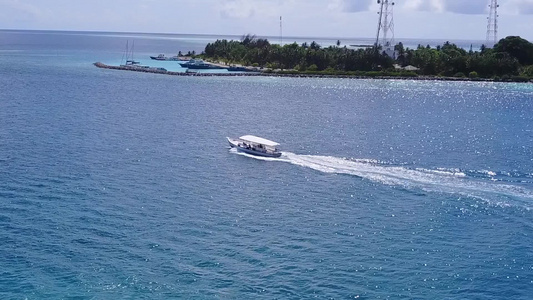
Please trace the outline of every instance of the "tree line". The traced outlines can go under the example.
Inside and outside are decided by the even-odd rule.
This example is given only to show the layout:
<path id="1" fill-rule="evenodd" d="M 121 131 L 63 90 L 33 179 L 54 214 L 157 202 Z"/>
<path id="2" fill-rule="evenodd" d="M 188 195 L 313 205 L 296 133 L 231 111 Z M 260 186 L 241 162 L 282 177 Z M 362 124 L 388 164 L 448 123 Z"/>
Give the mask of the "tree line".
<path id="1" fill-rule="evenodd" d="M 372 47 L 357 49 L 352 49 L 345 47 L 340 47 L 340 40 L 334 46 L 322 47 L 316 42 L 299 44 L 295 43 L 283 45 L 272 44 L 266 39 L 258 38 L 253 35 L 245 35 L 239 41 L 222 39 L 208 44 L 202 54 L 205 58 L 224 62 L 228 64 L 239 64 L 274 69 L 289 70 L 295 72 L 343 74 L 353 74 L 359 72 L 375 72 L 401 74 L 406 74 L 410 72 L 398 71 L 398 66 L 404 67 L 410 65 L 419 68 L 417 74 L 453 77 L 477 77 L 499 79 L 523 79 L 527 80 L 533 78 L 533 44 L 526 40 L 516 36 L 510 36 L 500 40 L 492 49 L 482 46 L 479 51 L 467 50 L 461 48 L 454 44 L 447 42 L 435 48 L 420 45 L 415 49 L 405 48 L 402 43 L 398 43 L 395 47 L 394 55 L 389 56 L 380 48 Z"/>

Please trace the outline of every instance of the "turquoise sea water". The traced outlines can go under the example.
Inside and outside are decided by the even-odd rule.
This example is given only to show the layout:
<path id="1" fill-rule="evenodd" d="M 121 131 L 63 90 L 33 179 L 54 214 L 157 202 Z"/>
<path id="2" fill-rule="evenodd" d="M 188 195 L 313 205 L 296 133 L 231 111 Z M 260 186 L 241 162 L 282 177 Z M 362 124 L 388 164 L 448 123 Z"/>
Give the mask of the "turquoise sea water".
<path id="1" fill-rule="evenodd" d="M 527 84 L 337 79 L 182 77 L 98 69 L 91 64 L 96 61 L 111 62 L 121 58 L 128 34 L 4 32 L 0 32 L 0 299 L 503 299 L 530 299 L 533 289 L 533 87 Z M 254 134 L 281 142 L 284 153 L 280 159 L 259 159 L 231 151 L 224 137 Z M 139 56 L 201 49 L 199 37 L 174 39 L 145 35 L 134 38 Z"/>

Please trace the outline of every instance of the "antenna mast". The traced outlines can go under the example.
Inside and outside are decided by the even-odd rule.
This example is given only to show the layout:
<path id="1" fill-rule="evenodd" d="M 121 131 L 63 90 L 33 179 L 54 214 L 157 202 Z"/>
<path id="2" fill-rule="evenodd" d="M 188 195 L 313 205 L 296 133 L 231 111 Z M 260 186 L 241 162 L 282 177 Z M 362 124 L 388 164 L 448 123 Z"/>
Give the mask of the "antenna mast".
<path id="1" fill-rule="evenodd" d="M 498 17 L 499 17 L 497 12 L 499 5 L 497 4 L 497 0 L 491 0 L 491 4 L 489 6 L 490 10 L 488 18 L 487 32 L 486 39 L 486 46 L 492 46 L 496 44 L 498 40 L 497 38 L 498 34 Z"/>
<path id="2" fill-rule="evenodd" d="M 282 23 L 282 16 L 280 16 L 280 45 L 281 47 L 283 42 L 283 38 Z"/>
<path id="3" fill-rule="evenodd" d="M 382 50 L 388 55 L 392 57 L 394 54 L 394 29 L 393 8 L 395 4 L 393 1 L 387 0 L 377 0 L 377 3 L 380 4 L 380 10 L 378 13 L 379 17 L 378 22 L 378 27 L 375 45 L 376 49 L 380 46 L 382 46 Z M 381 35 L 381 41 L 379 40 Z"/>

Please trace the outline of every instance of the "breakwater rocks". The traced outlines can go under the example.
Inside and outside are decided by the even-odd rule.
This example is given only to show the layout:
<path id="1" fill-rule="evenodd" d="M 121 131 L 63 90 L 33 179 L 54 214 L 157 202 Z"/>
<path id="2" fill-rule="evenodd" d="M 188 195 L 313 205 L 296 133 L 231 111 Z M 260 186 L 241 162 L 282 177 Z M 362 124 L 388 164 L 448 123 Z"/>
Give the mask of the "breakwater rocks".
<path id="1" fill-rule="evenodd" d="M 414 77 L 410 76 L 368 76 L 346 75 L 313 74 L 293 73 L 262 72 L 232 72 L 214 73 L 196 72 L 192 71 L 182 72 L 175 72 L 166 70 L 161 68 L 153 68 L 145 66 L 133 65 L 112 66 L 99 62 L 94 63 L 94 65 L 99 68 L 140 72 L 149 73 L 170 75 L 179 76 L 223 76 L 221 77 L 236 76 L 248 77 L 255 76 L 282 77 L 305 78 L 338 78 L 361 79 L 384 79 L 407 80 L 421 80 L 444 81 L 467 81 L 490 82 L 495 81 L 491 79 L 479 78 L 437 77 L 439 76 L 418 76 Z M 510 82 L 514 80 L 509 80 Z M 529 82 L 533 83 L 531 80 Z"/>
<path id="2" fill-rule="evenodd" d="M 258 73 L 252 73 L 248 72 L 244 73 L 215 73 L 193 72 L 178 72 L 168 71 L 164 69 L 160 68 L 152 68 L 144 66 L 134 65 L 130 65 L 112 66 L 99 62 L 94 63 L 94 65 L 99 68 L 117 70 L 121 70 L 139 72 L 149 73 L 170 75 L 179 76 L 260 76 L 264 74 Z"/>

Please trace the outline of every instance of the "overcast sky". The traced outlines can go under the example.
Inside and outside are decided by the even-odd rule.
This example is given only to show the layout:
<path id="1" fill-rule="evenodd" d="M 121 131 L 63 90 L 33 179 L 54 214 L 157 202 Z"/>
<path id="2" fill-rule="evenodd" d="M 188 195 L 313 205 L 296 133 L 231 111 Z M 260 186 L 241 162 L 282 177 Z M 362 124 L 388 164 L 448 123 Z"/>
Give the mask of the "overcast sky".
<path id="1" fill-rule="evenodd" d="M 329 37 L 374 37 L 377 29 L 377 17 L 378 5 L 375 0 L 0 0 L 0 29 L 70 30 L 202 34 L 241 35 L 247 33 L 271 36 L 279 36 L 279 16 L 283 15 L 283 35 L 288 36 Z M 394 9 L 395 37 L 401 38 L 455 39 L 484 40 L 486 35 L 489 0 L 397 0 Z M 518 35 L 533 42 L 533 0 L 499 0 L 499 37 Z"/>

